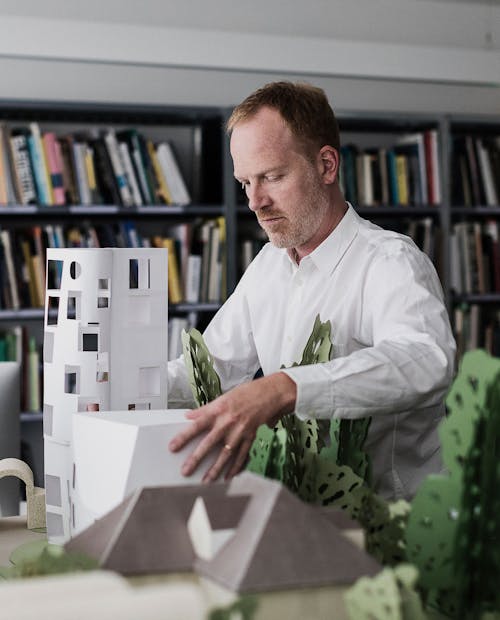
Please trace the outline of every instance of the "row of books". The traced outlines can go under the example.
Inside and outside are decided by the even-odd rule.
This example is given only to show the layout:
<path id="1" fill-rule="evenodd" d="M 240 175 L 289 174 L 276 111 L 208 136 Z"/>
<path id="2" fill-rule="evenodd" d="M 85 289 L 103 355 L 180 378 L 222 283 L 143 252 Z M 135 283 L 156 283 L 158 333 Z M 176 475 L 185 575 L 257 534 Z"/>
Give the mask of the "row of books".
<path id="1" fill-rule="evenodd" d="M 389 148 L 361 148 L 354 144 L 347 144 L 341 147 L 340 181 L 346 199 L 355 206 L 399 205 L 404 206 L 432 206 L 439 205 L 442 199 L 438 136 L 437 129 L 402 135 L 396 144 Z"/>
<path id="2" fill-rule="evenodd" d="M 127 207 L 160 204 L 173 204 L 186 205 L 192 201 L 176 158 L 172 144 L 167 140 L 156 143 L 133 128 L 115 132 L 112 128 L 105 130 L 92 130 L 58 136 L 52 131 L 42 132 L 38 123 L 32 122 L 29 126 L 13 127 L 0 122 L 0 205 L 26 205 L 30 204 L 53 205 L 88 205 L 109 204 Z"/>
<path id="3" fill-rule="evenodd" d="M 202 302 L 220 303 L 225 297 L 226 285 L 225 252 L 225 219 L 221 218 L 201 220 L 171 226 L 165 229 L 165 234 L 141 235 L 132 221 L 123 221 L 112 224 L 67 226 L 47 224 L 25 228 L 0 230 L 0 309 L 17 310 L 21 308 L 44 307 L 46 248 L 83 247 L 166 247 L 169 251 L 168 276 L 169 302 L 175 304 L 183 302 L 193 303 Z M 57 287 L 57 271 L 48 274 L 49 287 Z"/>
<path id="4" fill-rule="evenodd" d="M 17 326 L 0 332 L 0 362 L 7 361 L 13 361 L 17 362 L 21 365 L 20 402 L 21 410 L 28 412 L 36 412 L 40 411 L 42 399 L 41 388 L 42 384 L 41 377 L 41 356 L 40 349 L 34 337 L 29 335 L 26 327 Z"/>
<path id="5" fill-rule="evenodd" d="M 498 206 L 500 202 L 500 137 L 481 137 L 470 135 L 460 135 L 453 138 L 451 180 L 451 195 L 452 205 L 469 207 L 480 206 Z"/>
<path id="6" fill-rule="evenodd" d="M 493 219 L 485 222 L 470 221 L 458 222 L 453 225 L 450 237 L 450 285 L 456 294 L 473 294 L 500 293 L 500 225 L 498 221 Z"/>
<path id="7" fill-rule="evenodd" d="M 457 345 L 457 354 L 460 359 L 465 352 L 480 348 L 485 349 L 491 356 L 500 357 L 500 312 L 482 305 L 474 304 L 470 305 L 461 305 L 455 308 L 454 313 L 454 328 Z"/>

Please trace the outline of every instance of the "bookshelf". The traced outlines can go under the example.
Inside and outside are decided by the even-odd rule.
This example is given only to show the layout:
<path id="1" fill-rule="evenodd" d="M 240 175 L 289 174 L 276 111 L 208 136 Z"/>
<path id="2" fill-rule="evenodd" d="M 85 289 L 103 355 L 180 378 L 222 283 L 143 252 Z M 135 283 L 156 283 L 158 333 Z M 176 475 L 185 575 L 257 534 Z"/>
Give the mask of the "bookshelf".
<path id="1" fill-rule="evenodd" d="M 338 111 L 342 143 L 356 155 L 363 155 L 359 169 L 354 171 L 363 190 L 359 195 L 346 192 L 360 214 L 382 226 L 410 234 L 435 262 L 443 284 L 446 300 L 462 351 L 476 345 L 498 346 L 500 285 L 460 291 L 456 286 L 457 256 L 452 250 L 457 223 L 500 225 L 500 205 L 492 202 L 491 186 L 487 197 L 484 188 L 473 196 L 472 179 L 462 181 L 462 173 L 471 174 L 465 163 L 457 164 L 456 146 L 466 137 L 488 141 L 488 148 L 499 147 L 500 117 L 454 116 L 437 114 L 363 113 Z M 205 298 L 189 304 L 184 298 L 169 306 L 171 319 L 187 320 L 203 328 L 227 294 L 232 291 L 247 263 L 265 241 L 252 213 L 244 205 L 244 197 L 232 176 L 232 163 L 223 127 L 230 109 L 192 106 L 142 106 L 48 102 L 43 103 L 0 101 L 0 123 L 11 128 L 37 122 L 42 133 L 52 131 L 57 135 L 95 133 L 111 127 L 118 131 L 135 128 L 153 141 L 171 140 L 191 197 L 190 204 L 147 204 L 127 206 L 120 204 L 0 205 L 0 230 L 14 230 L 36 226 L 91 227 L 119 226 L 125 222 L 132 222 L 141 238 L 150 238 L 156 234 L 167 235 L 170 229 L 186 224 L 194 226 L 223 217 L 225 228 L 224 282 L 217 300 Z M 0 330 L 22 324 L 41 348 L 43 309 L 24 306 L 18 309 L 0 308 Z M 386 189 L 381 189 L 380 171 L 389 151 L 406 158 L 406 199 L 397 200 L 386 178 Z M 418 186 L 422 168 L 418 159 L 418 143 L 421 135 L 425 149 L 427 135 L 434 140 L 434 186 L 437 182 L 440 190 L 432 195 L 427 185 L 427 197 Z M 25 412 L 22 418 L 23 427 L 41 425 L 39 414 Z M 494 155 L 492 173 L 499 200 L 500 168 Z M 468 182 L 471 199 L 460 199 Z M 349 156 L 346 148 L 343 153 L 344 164 Z M 460 263 L 460 278 L 466 263 Z M 343 169 L 344 184 L 348 173 Z M 491 264 L 488 278 L 495 269 Z"/>

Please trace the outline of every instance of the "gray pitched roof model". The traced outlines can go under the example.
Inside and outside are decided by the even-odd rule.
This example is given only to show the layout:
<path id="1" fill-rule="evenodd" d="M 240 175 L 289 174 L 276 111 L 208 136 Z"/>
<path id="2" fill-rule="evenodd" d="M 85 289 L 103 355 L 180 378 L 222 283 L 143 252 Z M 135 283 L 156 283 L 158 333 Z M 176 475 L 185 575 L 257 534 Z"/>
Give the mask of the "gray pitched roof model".
<path id="1" fill-rule="evenodd" d="M 280 483 L 246 472 L 227 483 L 179 487 L 148 487 L 137 491 L 115 509 L 66 544 L 66 549 L 82 551 L 98 559 L 100 566 L 126 575 L 194 571 L 236 592 L 257 592 L 302 587 L 316 587 L 328 585 L 348 585 L 364 575 L 374 575 L 382 568 L 375 560 L 347 540 L 336 525 L 331 513 L 325 517 L 325 509 L 306 504 L 292 494 Z M 187 523 L 197 497 L 203 499 L 212 530 L 235 529 L 234 533 L 211 559 L 197 558 L 188 530 Z M 346 522 L 341 514 L 339 521 Z"/>

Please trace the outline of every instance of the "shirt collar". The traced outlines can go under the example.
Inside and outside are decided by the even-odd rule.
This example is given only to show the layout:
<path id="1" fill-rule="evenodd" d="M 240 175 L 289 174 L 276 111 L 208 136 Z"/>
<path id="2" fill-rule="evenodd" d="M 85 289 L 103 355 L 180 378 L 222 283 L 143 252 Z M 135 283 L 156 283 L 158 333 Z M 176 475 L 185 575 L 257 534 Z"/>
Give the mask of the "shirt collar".
<path id="1" fill-rule="evenodd" d="M 348 208 L 342 219 L 326 239 L 312 252 L 301 260 L 300 266 L 305 262 L 311 262 L 324 276 L 330 276 L 357 235 L 360 219 L 350 203 L 346 203 Z M 296 269 L 298 268 L 296 264 L 289 256 L 286 250 L 283 250 L 284 255 L 289 263 Z"/>

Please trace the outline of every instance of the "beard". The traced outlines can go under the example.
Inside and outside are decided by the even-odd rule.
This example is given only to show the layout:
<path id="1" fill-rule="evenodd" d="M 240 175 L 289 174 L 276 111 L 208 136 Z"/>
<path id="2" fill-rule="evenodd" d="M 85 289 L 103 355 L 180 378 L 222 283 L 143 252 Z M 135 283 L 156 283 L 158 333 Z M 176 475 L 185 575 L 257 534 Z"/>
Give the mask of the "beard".
<path id="1" fill-rule="evenodd" d="M 265 211 L 259 215 L 264 218 L 283 218 L 272 224 L 268 224 L 258 219 L 259 224 L 266 233 L 271 244 L 278 248 L 296 248 L 305 245 L 315 234 L 319 229 L 329 208 L 329 204 L 325 195 L 317 185 L 304 192 L 305 199 L 290 205 L 283 213 L 278 210 Z"/>

